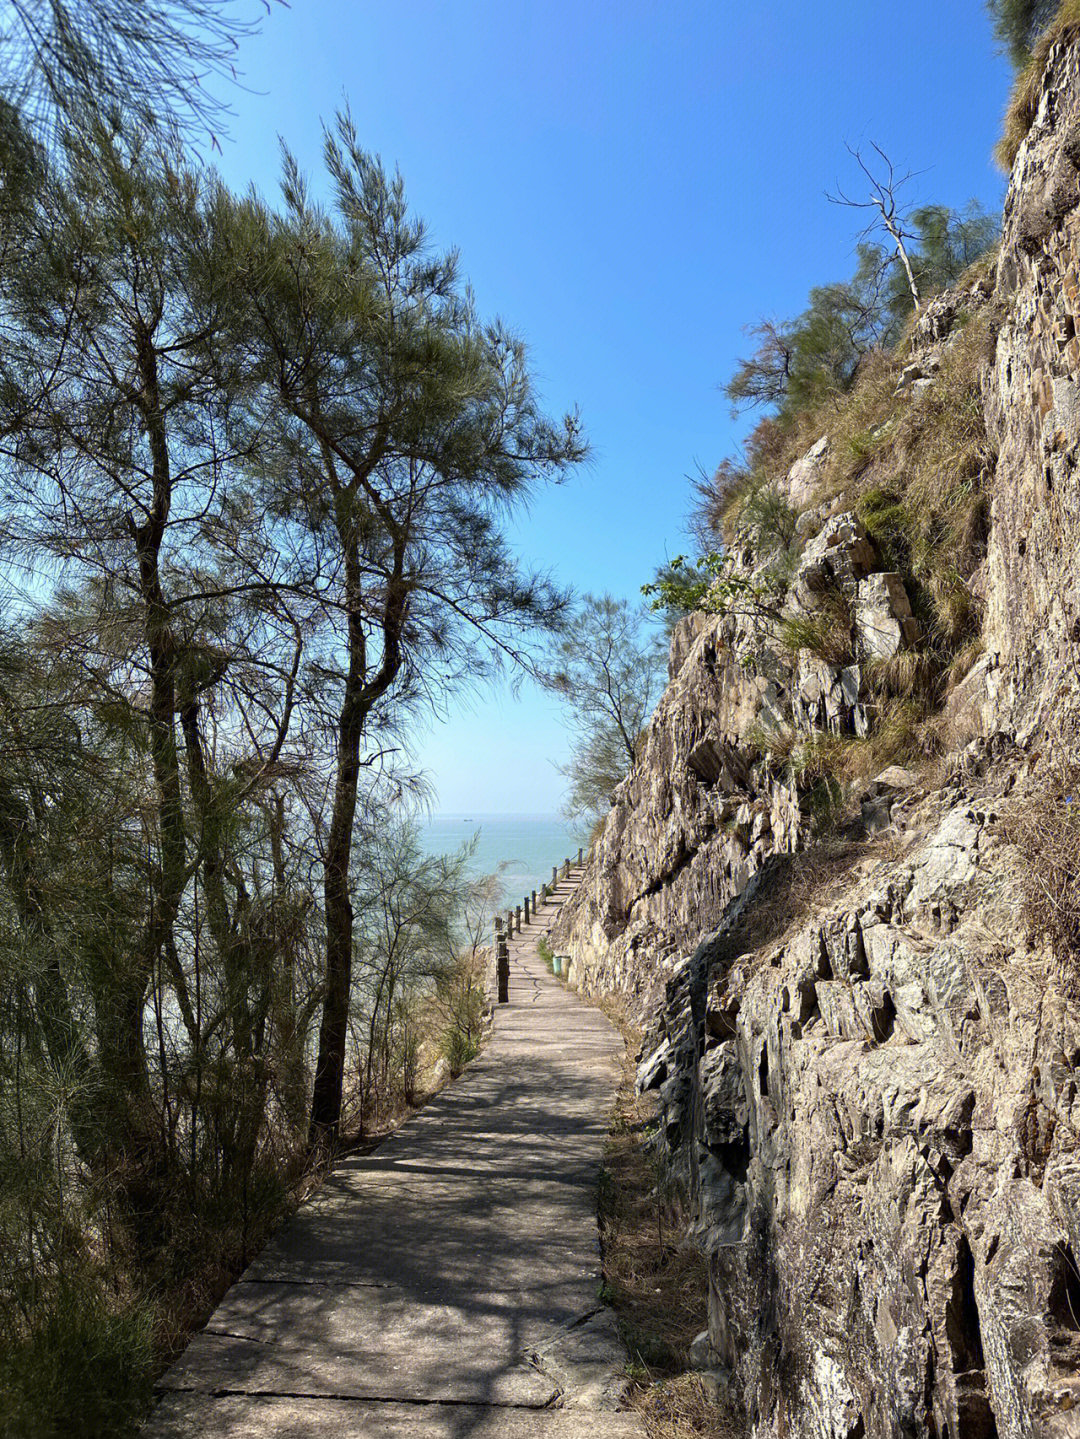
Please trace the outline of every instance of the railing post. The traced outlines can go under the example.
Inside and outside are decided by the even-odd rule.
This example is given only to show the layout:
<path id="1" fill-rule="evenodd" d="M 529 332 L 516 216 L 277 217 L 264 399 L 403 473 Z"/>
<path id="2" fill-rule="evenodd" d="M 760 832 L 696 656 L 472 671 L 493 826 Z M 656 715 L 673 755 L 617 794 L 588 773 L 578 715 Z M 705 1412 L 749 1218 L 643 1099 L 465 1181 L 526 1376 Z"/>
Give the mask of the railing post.
<path id="1" fill-rule="evenodd" d="M 524 898 L 524 922 L 527 927 L 530 923 L 530 898 L 528 894 Z"/>
<path id="2" fill-rule="evenodd" d="M 553 865 L 552 872 L 552 889 L 556 888 L 558 883 L 558 867 Z"/>
<path id="3" fill-rule="evenodd" d="M 513 926 L 514 914 L 512 909 L 507 909 L 507 936 L 512 938 L 513 932 Z"/>
<path id="4" fill-rule="evenodd" d="M 568 856 L 564 861 L 563 872 L 563 878 L 568 880 L 570 871 L 570 860 Z"/>
<path id="5" fill-rule="evenodd" d="M 504 938 L 500 937 L 497 949 L 497 1003 L 508 1003 L 509 971 L 509 956 L 507 942 Z"/>
<path id="6" fill-rule="evenodd" d="M 537 892 L 534 888 L 531 893 L 532 907 L 534 918 L 538 910 L 537 898 Z"/>
<path id="7" fill-rule="evenodd" d="M 518 905 L 516 908 L 516 924 L 517 926 L 516 931 L 520 936 L 522 928 L 522 906 Z"/>
<path id="8" fill-rule="evenodd" d="M 577 859 L 577 864 L 579 868 L 583 866 L 583 847 L 579 847 Z"/>

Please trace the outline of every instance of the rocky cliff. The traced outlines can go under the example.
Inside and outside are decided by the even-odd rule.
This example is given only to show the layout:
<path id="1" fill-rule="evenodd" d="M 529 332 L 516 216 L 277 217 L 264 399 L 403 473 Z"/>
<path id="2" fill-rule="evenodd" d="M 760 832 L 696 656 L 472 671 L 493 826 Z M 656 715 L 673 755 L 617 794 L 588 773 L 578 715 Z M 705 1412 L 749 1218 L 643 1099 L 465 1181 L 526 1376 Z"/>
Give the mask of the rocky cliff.
<path id="1" fill-rule="evenodd" d="M 859 442 L 869 459 L 840 486 L 829 458 L 845 440 L 825 434 L 775 486 L 796 517 L 797 541 L 782 572 L 754 544 L 734 545 L 725 612 L 689 616 L 673 637 L 670 682 L 556 935 L 583 990 L 622 992 L 647 1031 L 638 1084 L 658 1093 L 662 1155 L 686 1185 L 710 1273 L 710 1348 L 759 1439 L 1080 1435 L 1080 1011 L 1076 997 L 1080 957 L 1070 939 L 1080 828 L 1072 825 L 1080 679 L 1080 44 L 1073 38 L 1051 49 L 1033 125 L 1014 163 L 996 271 L 928 305 L 888 381 L 893 410 Z M 918 435 L 955 423 L 960 362 L 973 376 L 977 410 L 963 454 L 967 562 L 921 574 L 908 549 L 891 547 L 881 514 Z M 975 618 L 978 631 L 924 689 L 918 724 L 895 736 L 931 663 L 924 589 Z"/>

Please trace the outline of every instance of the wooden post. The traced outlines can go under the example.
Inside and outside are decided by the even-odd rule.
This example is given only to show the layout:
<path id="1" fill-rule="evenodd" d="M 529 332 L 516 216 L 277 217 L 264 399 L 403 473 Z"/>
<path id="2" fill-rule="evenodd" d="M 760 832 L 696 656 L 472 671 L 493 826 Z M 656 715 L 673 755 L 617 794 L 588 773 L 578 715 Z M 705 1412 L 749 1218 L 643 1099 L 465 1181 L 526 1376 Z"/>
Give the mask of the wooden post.
<path id="1" fill-rule="evenodd" d="M 507 936 L 512 937 L 514 930 L 513 931 L 514 913 L 512 909 L 507 909 Z"/>
<path id="2" fill-rule="evenodd" d="M 553 865 L 552 874 L 552 889 L 556 889 L 558 882 L 558 867 Z"/>
<path id="3" fill-rule="evenodd" d="M 532 907 L 534 918 L 538 909 L 537 896 L 537 892 L 534 888 L 531 893 Z"/>
<path id="4" fill-rule="evenodd" d="M 583 866 L 583 847 L 579 847 L 577 859 L 577 864 L 579 868 Z"/>
<path id="5" fill-rule="evenodd" d="M 522 906 L 516 906 L 516 911 L 517 933 L 520 935 L 522 927 Z"/>
<path id="6" fill-rule="evenodd" d="M 563 878 L 568 880 L 570 871 L 570 860 L 568 856 L 564 861 L 563 872 Z"/>
<path id="7" fill-rule="evenodd" d="M 525 895 L 524 900 L 524 922 L 527 927 L 530 923 L 530 899 L 529 895 Z"/>
<path id="8" fill-rule="evenodd" d="M 508 1003 L 509 974 L 509 956 L 507 942 L 504 938 L 500 938 L 497 951 L 497 1003 Z"/>

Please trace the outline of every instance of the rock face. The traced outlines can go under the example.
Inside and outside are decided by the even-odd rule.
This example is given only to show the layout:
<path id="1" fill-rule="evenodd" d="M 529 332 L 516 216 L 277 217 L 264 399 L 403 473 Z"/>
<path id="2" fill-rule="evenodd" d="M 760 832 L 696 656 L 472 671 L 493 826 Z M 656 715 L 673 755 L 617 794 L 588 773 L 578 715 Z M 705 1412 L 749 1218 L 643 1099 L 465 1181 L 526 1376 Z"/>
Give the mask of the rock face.
<path id="1" fill-rule="evenodd" d="M 827 883 L 811 919 L 753 950 L 747 938 L 764 934 L 790 872 L 783 864 L 761 872 L 725 923 L 672 972 L 641 1070 L 641 1084 L 661 1092 L 663 1154 L 697 1197 L 697 1240 L 710 1258 L 710 1342 L 746 1400 L 755 1433 L 765 1435 L 1063 1435 L 1080 1433 L 1080 1278 L 1077 1230 L 1080 1025 L 1044 954 L 1015 950 L 1015 859 L 1002 834 L 997 781 L 970 775 L 947 794 L 921 800 L 903 818 L 889 850 L 865 844 L 829 904 Z"/>
<path id="2" fill-rule="evenodd" d="M 1076 753 L 1080 708 L 1080 41 L 1051 52 L 1036 121 L 1015 162 L 996 280 L 937 298 L 923 311 L 898 394 L 916 405 L 964 316 L 992 296 L 1004 317 L 984 389 L 988 428 L 997 451 L 986 559 L 974 583 L 984 604 L 983 653 L 947 701 L 949 750 L 932 777 L 892 765 L 864 787 L 859 820 L 828 843 L 812 843 L 814 816 L 775 754 L 802 735 L 867 734 L 876 722 L 866 675 L 920 641 L 904 581 L 884 566 L 853 513 L 811 508 L 829 441 L 822 438 L 785 481 L 806 543 L 794 573 L 770 600 L 786 627 L 784 645 L 758 608 L 685 620 L 673 636 L 670 683 L 556 934 L 581 988 L 622 992 L 647 1031 L 638 1084 L 660 1097 L 659 1151 L 693 1200 L 693 1237 L 710 1264 L 709 1351 L 728 1370 L 755 1439 L 1021 1439 L 1080 1435 L 1080 1014 L 1076 959 L 1026 927 L 1024 861 L 1010 840 L 1012 818 L 1037 802 L 1048 766 Z M 750 551 L 741 560 L 749 593 L 762 594 Z"/>
<path id="3" fill-rule="evenodd" d="M 669 685 L 646 732 L 644 753 L 617 792 L 613 808 L 589 856 L 583 883 L 560 917 L 556 935 L 575 957 L 579 985 L 587 992 L 612 988 L 654 999 L 670 958 L 678 957 L 718 920 L 770 855 L 795 850 L 805 819 L 792 784 L 777 777 L 764 751 L 797 724 L 846 734 L 866 731 L 863 660 L 894 654 L 916 631 L 901 577 L 881 571 L 878 558 L 857 517 L 844 511 L 829 518 L 805 548 L 785 594 L 771 601 L 754 600 L 722 616 L 693 615 L 679 623 L 672 640 Z M 776 624 L 760 612 L 771 603 L 777 612 L 824 622 L 830 643 L 848 653 L 834 662 L 810 648 L 777 649 Z M 747 584 L 755 578 L 750 560 Z"/>
<path id="4" fill-rule="evenodd" d="M 987 418 L 1000 451 L 987 565 L 987 646 L 992 704 L 1015 719 L 1026 735 L 1050 730 L 1066 747 L 1075 744 L 1080 709 L 1080 520 L 1075 473 L 1080 438 L 1080 45 L 1058 45 L 1050 55 L 1036 120 L 1017 157 L 1005 209 L 997 288 L 1009 301 L 1009 313 L 999 336 L 995 368 L 987 383 Z"/>
<path id="5" fill-rule="evenodd" d="M 731 620 L 695 616 L 681 625 L 672 643 L 673 677 L 647 733 L 645 753 L 618 792 L 612 812 L 587 861 L 584 879 L 559 921 L 556 934 L 574 956 L 576 983 L 587 992 L 611 988 L 636 993 L 644 1005 L 662 977 L 667 957 L 680 955 L 706 929 L 718 922 L 728 904 L 774 849 L 793 847 L 800 815 L 787 786 L 752 778 L 750 757 L 737 739 L 771 702 L 784 712 L 780 680 L 748 677 L 739 668 Z"/>

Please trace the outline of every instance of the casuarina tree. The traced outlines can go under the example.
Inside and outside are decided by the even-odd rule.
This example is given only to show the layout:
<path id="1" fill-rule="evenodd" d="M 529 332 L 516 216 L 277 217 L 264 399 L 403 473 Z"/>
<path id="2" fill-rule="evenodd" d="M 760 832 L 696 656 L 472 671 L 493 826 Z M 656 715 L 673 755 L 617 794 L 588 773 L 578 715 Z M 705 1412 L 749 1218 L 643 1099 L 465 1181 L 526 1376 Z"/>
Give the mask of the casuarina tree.
<path id="1" fill-rule="evenodd" d="M 559 620 L 567 598 L 542 575 L 525 572 L 508 549 L 502 523 L 540 481 L 560 479 L 586 452 L 575 415 L 550 420 L 539 407 L 523 343 L 499 323 L 483 323 L 459 275 L 456 255 L 432 250 L 423 224 L 408 210 L 403 183 L 360 147 L 350 119 L 342 115 L 324 148 L 334 199 L 329 211 L 314 203 L 294 162 L 285 157 L 283 218 L 250 198 L 236 222 L 246 234 L 247 296 L 259 381 L 274 396 L 276 463 L 266 477 L 266 504 L 294 566 L 294 581 L 321 605 L 324 627 L 314 646 L 315 703 L 320 707 L 333 749 L 330 816 L 321 842 L 326 939 L 325 986 L 311 1115 L 311 1144 L 332 1146 L 340 1125 L 354 935 L 348 877 L 363 767 L 380 763 L 379 733 L 404 709 L 442 700 L 456 686 L 523 658 L 523 635 Z"/>

